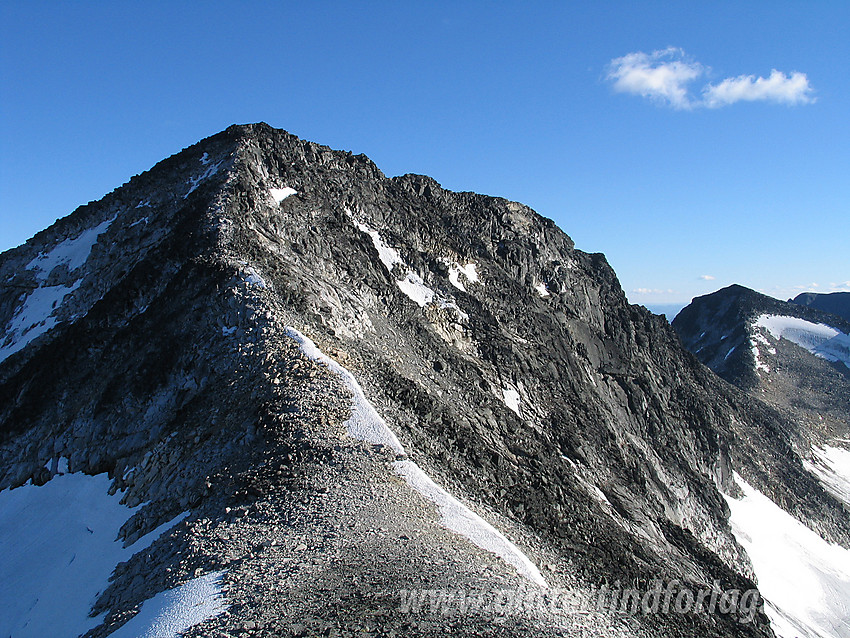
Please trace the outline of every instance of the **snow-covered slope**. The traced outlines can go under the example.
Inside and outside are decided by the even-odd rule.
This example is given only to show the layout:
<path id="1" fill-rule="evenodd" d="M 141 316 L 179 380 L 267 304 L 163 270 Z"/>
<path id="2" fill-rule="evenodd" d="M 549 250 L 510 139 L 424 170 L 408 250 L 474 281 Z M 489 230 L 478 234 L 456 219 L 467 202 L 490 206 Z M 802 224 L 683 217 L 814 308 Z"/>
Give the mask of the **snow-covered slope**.
<path id="1" fill-rule="evenodd" d="M 731 511 L 730 523 L 738 541 L 744 546 L 753 564 L 760 591 L 766 600 L 765 610 L 770 617 L 774 632 L 781 638 L 813 637 L 832 638 L 850 638 L 850 549 L 825 541 L 822 537 L 786 512 L 740 477 L 735 477 L 743 492 L 743 498 L 725 497 Z"/>
<path id="2" fill-rule="evenodd" d="M 121 494 L 110 494 L 111 481 L 106 475 L 88 476 L 81 473 L 65 474 L 59 473 L 43 486 L 28 485 L 0 492 L 0 546 L 4 549 L 0 565 L 0 635 L 18 638 L 33 637 L 75 638 L 102 624 L 106 613 L 90 616 L 93 607 L 106 588 L 116 566 L 149 546 L 184 517 L 185 513 L 163 524 L 125 548 L 119 534 L 122 527 L 138 508 L 129 508 L 120 503 Z M 194 605 L 189 599 L 173 602 L 172 616 L 187 619 L 178 630 L 183 631 L 225 608 L 220 606 L 187 616 L 187 607 Z M 144 633 L 141 619 L 134 626 L 141 631 L 133 635 L 165 635 Z M 213 587 L 208 593 L 217 596 L 220 592 Z"/>

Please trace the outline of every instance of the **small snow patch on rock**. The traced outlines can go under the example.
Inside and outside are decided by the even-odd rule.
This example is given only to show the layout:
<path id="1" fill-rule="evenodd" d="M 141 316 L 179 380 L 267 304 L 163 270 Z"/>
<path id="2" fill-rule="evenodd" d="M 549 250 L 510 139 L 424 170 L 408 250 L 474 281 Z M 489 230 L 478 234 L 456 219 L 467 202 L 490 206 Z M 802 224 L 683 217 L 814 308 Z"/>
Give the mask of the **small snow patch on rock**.
<path id="1" fill-rule="evenodd" d="M 503 400 L 506 406 L 513 411 L 519 416 L 520 414 L 520 394 L 515 388 L 503 388 Z"/>
<path id="2" fill-rule="evenodd" d="M 273 188 L 269 189 L 270 194 L 277 204 L 279 204 L 285 199 L 293 195 L 297 195 L 298 194 L 296 190 L 290 187 L 285 187 L 281 188 Z"/>
<path id="3" fill-rule="evenodd" d="M 446 259 L 441 259 L 445 263 L 449 271 L 448 275 L 450 283 L 456 288 L 466 293 L 466 288 L 460 277 L 462 274 L 466 280 L 471 283 L 479 283 L 479 277 L 477 271 L 477 263 L 471 262 L 463 266 L 456 262 Z"/>

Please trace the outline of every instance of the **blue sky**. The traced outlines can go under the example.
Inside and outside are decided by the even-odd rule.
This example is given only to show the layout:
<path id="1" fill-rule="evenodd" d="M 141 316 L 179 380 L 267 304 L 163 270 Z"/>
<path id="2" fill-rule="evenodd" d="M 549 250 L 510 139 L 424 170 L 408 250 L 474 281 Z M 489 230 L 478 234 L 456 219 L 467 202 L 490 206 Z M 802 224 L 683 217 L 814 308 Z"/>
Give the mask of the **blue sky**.
<path id="1" fill-rule="evenodd" d="M 81 204 L 95 200 L 163 158 L 234 123 L 264 121 L 316 142 L 369 155 L 388 176 L 411 172 L 431 175 L 447 188 L 480 192 L 522 201 L 558 223 L 584 251 L 606 253 L 632 302 L 648 304 L 681 303 L 735 281 L 784 299 L 802 290 L 850 290 L 850 74 L 850 2 L 713 2 L 709 3 L 629 2 L 49 2 L 0 0 L 0 251 L 16 245 Z"/>

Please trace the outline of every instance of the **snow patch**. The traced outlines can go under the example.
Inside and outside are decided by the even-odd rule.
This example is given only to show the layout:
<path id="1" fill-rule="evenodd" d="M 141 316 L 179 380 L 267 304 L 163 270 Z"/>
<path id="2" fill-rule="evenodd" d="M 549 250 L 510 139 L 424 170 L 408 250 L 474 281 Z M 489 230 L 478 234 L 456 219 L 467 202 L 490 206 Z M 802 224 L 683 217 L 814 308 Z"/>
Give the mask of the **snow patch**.
<path id="1" fill-rule="evenodd" d="M 515 388 L 503 388 L 503 400 L 506 406 L 520 416 L 520 402 L 521 398 L 519 393 Z"/>
<path id="2" fill-rule="evenodd" d="M 396 282 L 400 290 L 409 298 L 421 307 L 426 306 L 432 302 L 435 296 L 435 292 L 425 284 L 423 280 L 416 274 L 412 272 L 408 272 L 404 279 Z"/>
<path id="3" fill-rule="evenodd" d="M 52 329 L 57 323 L 55 312 L 63 305 L 65 298 L 79 287 L 82 282 L 81 278 L 69 286 L 62 285 L 56 286 L 45 286 L 34 289 L 26 298 L 7 326 L 4 344 L 0 349 L 0 362 L 27 346 L 33 340 Z"/>
<path id="4" fill-rule="evenodd" d="M 770 341 L 765 335 L 760 332 L 756 332 L 753 336 L 753 340 L 763 345 L 767 350 L 771 354 L 776 355 L 776 349 Z"/>
<path id="5" fill-rule="evenodd" d="M 838 545 L 829 543 L 735 474 L 735 478 L 745 495 L 741 500 L 725 496 L 731 511 L 729 520 L 735 537 L 748 553 L 758 580 L 758 586 L 768 603 L 765 608 L 777 635 L 783 638 L 799 636 L 847 637 L 850 624 L 850 551 Z"/>
<path id="6" fill-rule="evenodd" d="M 406 459 L 393 462 L 396 472 L 405 479 L 411 487 L 440 507 L 442 525 L 465 537 L 477 546 L 498 556 L 517 569 L 520 574 L 538 585 L 546 587 L 546 582 L 535 565 L 525 556 L 523 552 L 492 526 L 435 483 L 412 461 Z M 353 396 L 352 415 L 345 424 L 349 434 L 354 438 L 374 444 L 384 444 L 395 450 L 399 455 L 406 456 L 404 449 L 396 436 L 365 396 L 358 382 L 348 370 L 326 355 L 308 338 L 292 327 L 286 327 L 286 333 L 297 343 L 306 356 L 325 365 L 332 371 L 339 375 Z"/>
<path id="7" fill-rule="evenodd" d="M 399 441 L 365 396 L 358 382 L 348 370 L 320 351 L 318 347 L 308 338 L 293 328 L 287 326 L 286 331 L 289 336 L 298 343 L 301 350 L 308 357 L 325 365 L 332 371 L 340 376 L 353 397 L 352 416 L 345 424 L 349 435 L 356 439 L 370 443 L 387 445 L 400 454 L 406 454 Z"/>
<path id="8" fill-rule="evenodd" d="M 750 340 L 751 348 L 755 363 L 756 371 L 761 370 L 769 374 L 770 370 L 768 365 L 761 361 L 759 349 L 754 340 Z"/>
<path id="9" fill-rule="evenodd" d="M 284 187 L 279 189 L 277 188 L 273 188 L 269 189 L 270 194 L 277 204 L 279 204 L 285 199 L 290 196 L 298 194 L 296 190 L 290 187 Z"/>
<path id="10" fill-rule="evenodd" d="M 783 338 L 796 344 L 817 356 L 833 362 L 841 362 L 850 368 L 850 337 L 836 329 L 825 324 L 817 324 L 795 317 L 765 314 L 758 317 L 752 326 L 766 330 L 776 339 Z"/>
<path id="11" fill-rule="evenodd" d="M 116 631 L 109 634 L 110 638 L 178 638 L 193 626 L 219 615 L 229 609 L 221 590 L 221 583 L 224 571 L 216 571 L 189 581 L 173 589 L 161 592 L 142 603 L 138 613 Z"/>
<path id="12" fill-rule="evenodd" d="M 384 243 L 377 231 L 356 220 L 350 210 L 346 209 L 347 214 L 351 217 L 353 222 L 358 229 L 369 235 L 375 248 L 378 253 L 379 259 L 392 277 L 396 265 L 401 265 L 401 269 L 407 271 L 403 279 L 396 279 L 396 284 L 404 294 L 420 307 L 424 307 L 431 303 L 437 295 L 434 290 L 427 286 L 421 277 L 410 269 L 405 263 L 398 252 Z"/>
<path id="13" fill-rule="evenodd" d="M 458 319 L 464 323 L 468 323 L 469 319 L 469 315 L 462 310 L 460 308 L 455 302 L 446 300 L 441 298 L 438 303 L 441 309 L 450 309 L 456 314 Z"/>
<path id="14" fill-rule="evenodd" d="M 381 238 L 379 232 L 372 229 L 357 220 L 353 220 L 356 227 L 361 231 L 369 235 L 375 248 L 378 253 L 379 259 L 389 273 L 391 275 L 396 264 L 400 264 L 405 265 L 398 251 L 386 245 Z M 350 216 L 351 211 L 347 211 Z"/>
<path id="15" fill-rule="evenodd" d="M 216 174 L 220 166 L 223 161 L 213 165 L 209 163 L 205 153 L 205 157 L 201 158 L 201 164 L 207 166 L 205 171 L 200 175 L 196 177 L 190 177 L 187 182 L 190 187 L 186 194 L 184 195 L 184 199 L 188 198 L 188 196 L 198 188 L 203 181 Z"/>
<path id="16" fill-rule="evenodd" d="M 43 252 L 30 261 L 25 269 L 34 271 L 37 279 L 41 282 L 45 281 L 54 268 L 62 264 L 66 265 L 71 273 L 85 264 L 99 236 L 105 232 L 116 218 L 117 214 L 111 218 L 102 222 L 95 227 L 85 230 L 75 238 L 64 240 L 47 252 Z"/>
<path id="17" fill-rule="evenodd" d="M 737 347 L 738 346 L 733 346 L 727 353 L 724 358 L 724 361 L 728 359 L 736 349 Z"/>
<path id="18" fill-rule="evenodd" d="M 440 260 L 446 264 L 449 270 L 448 278 L 451 284 L 456 288 L 466 293 L 466 288 L 460 277 L 461 273 L 471 283 L 479 283 L 479 277 L 477 273 L 477 264 L 471 262 L 462 267 L 459 263 L 446 259 Z"/>
<path id="19" fill-rule="evenodd" d="M 0 543 L 4 554 L 0 567 L 0 636 L 74 638 L 101 624 L 105 616 L 89 617 L 91 608 L 109 584 L 109 578 L 117 564 L 146 548 L 164 532 L 184 517 L 185 513 L 160 526 L 127 548 L 117 538 L 120 528 L 138 508 L 129 508 L 120 503 L 121 493 L 108 494 L 111 482 L 106 473 L 93 476 L 76 473 L 55 476 L 43 486 L 28 485 L 0 492 Z"/>
<path id="20" fill-rule="evenodd" d="M 53 474 L 60 474 L 60 475 L 69 473 L 69 458 L 62 456 L 58 457 L 55 457 L 45 464 L 45 468 Z"/>
<path id="21" fill-rule="evenodd" d="M 245 272 L 243 273 L 242 278 L 244 283 L 249 286 L 254 286 L 263 289 L 268 287 L 266 282 L 257 270 L 252 267 L 247 267 Z"/>
<path id="22" fill-rule="evenodd" d="M 540 297 L 546 297 L 551 295 L 545 283 L 541 282 L 534 286 L 535 291 L 537 292 Z"/>

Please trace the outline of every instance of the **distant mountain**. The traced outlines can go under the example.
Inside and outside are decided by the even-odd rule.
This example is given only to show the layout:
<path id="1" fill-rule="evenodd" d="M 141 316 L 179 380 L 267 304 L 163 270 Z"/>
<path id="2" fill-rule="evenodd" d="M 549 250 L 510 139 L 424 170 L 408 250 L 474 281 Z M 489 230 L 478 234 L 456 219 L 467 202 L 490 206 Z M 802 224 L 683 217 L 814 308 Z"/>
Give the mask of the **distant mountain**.
<path id="1" fill-rule="evenodd" d="M 850 320 L 850 292 L 820 293 L 806 292 L 808 293 L 802 293 L 790 301 L 794 303 L 810 307 L 840 316 L 846 319 Z"/>
<path id="2" fill-rule="evenodd" d="M 678 315 L 672 324 L 687 348 L 720 376 L 789 415 L 794 426 L 790 434 L 795 447 L 804 458 L 807 468 L 820 478 L 825 487 L 847 502 L 850 496 L 847 483 L 840 478 L 841 472 L 848 473 L 850 458 L 850 321 L 837 315 L 821 311 L 812 306 L 780 301 L 737 285 L 695 299 Z"/>
<path id="3" fill-rule="evenodd" d="M 846 366 L 832 364 L 837 360 L 844 361 L 840 334 L 850 333 L 850 321 L 809 307 L 775 299 L 739 285 L 732 285 L 714 293 L 696 298 L 678 314 L 672 325 L 688 349 L 723 378 L 745 389 L 759 387 L 765 378 L 761 373 L 766 373 L 772 353 L 780 336 L 785 337 L 785 342 L 797 345 L 792 352 L 810 342 L 816 344 L 821 350 L 804 359 L 810 364 L 836 371 L 842 379 Z M 761 317 L 785 317 L 790 325 L 800 325 L 797 329 L 790 327 L 782 329 L 766 325 L 772 321 Z M 807 331 L 813 334 L 831 335 L 838 338 L 831 341 L 814 336 L 802 337 Z M 833 356 L 826 352 L 833 346 L 839 349 Z"/>
<path id="4" fill-rule="evenodd" d="M 839 635 L 850 603 L 850 519 L 840 489 L 805 468 L 809 452 L 795 414 L 722 380 L 687 351 L 667 321 L 628 301 L 604 255 L 581 252 L 558 226 L 516 201 L 446 190 L 426 176 L 386 177 L 367 157 L 330 149 L 262 124 L 234 126 L 178 153 L 0 257 L 0 636 L 118 636 L 635 636 L 656 638 L 793 635 Z M 777 370 L 794 362 L 818 370 L 817 384 L 841 383 L 840 341 L 810 343 L 821 359 L 780 343 L 786 324 L 759 320 L 779 309 L 740 288 L 675 321 L 713 336 L 702 345 L 720 359 Z M 808 322 L 818 311 L 790 304 Z M 652 608 L 653 595 L 667 598 L 666 609 Z"/>

